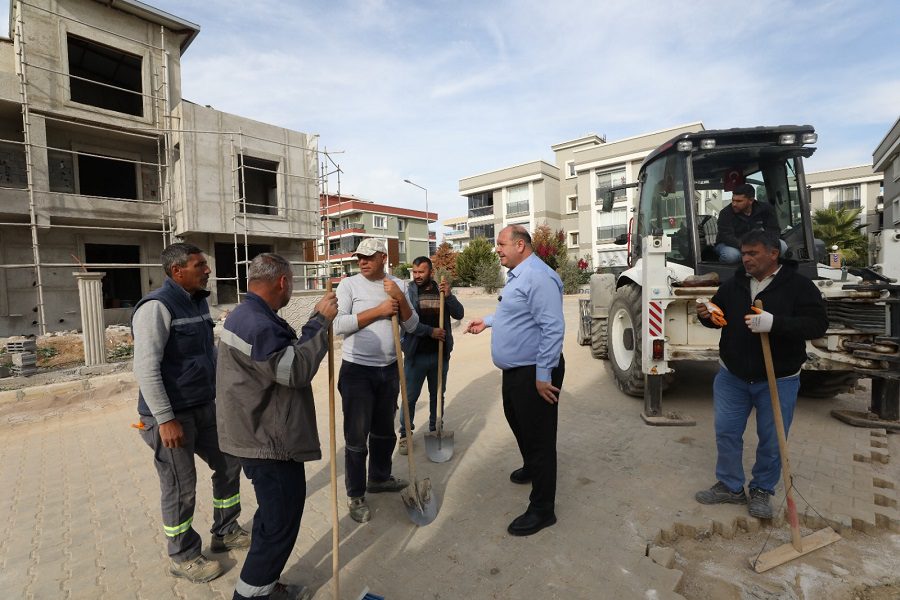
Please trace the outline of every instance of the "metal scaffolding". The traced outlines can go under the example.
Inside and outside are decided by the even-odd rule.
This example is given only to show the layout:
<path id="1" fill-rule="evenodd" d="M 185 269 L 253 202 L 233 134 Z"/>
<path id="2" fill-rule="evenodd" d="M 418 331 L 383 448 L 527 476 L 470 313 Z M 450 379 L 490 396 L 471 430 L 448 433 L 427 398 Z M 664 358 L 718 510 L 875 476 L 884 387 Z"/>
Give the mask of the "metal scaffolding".
<path id="1" fill-rule="evenodd" d="M 287 221 L 301 218 L 304 213 L 319 220 L 328 210 L 319 200 L 327 190 L 329 177 L 336 175 L 340 194 L 340 167 L 327 151 L 318 149 L 318 142 L 304 146 L 289 143 L 284 139 L 269 139 L 246 132 L 186 129 L 174 114 L 169 79 L 171 72 L 165 26 L 160 26 L 158 44 L 132 38 L 121 33 L 87 23 L 52 9 L 14 0 L 13 39 L 22 115 L 22 140 L 0 138 L 0 142 L 22 148 L 25 165 L 25 188 L 28 200 L 27 221 L 0 222 L 0 227 L 28 228 L 31 238 L 31 262 L 18 261 L 0 264 L 0 275 L 9 270 L 31 270 L 35 276 L 33 286 L 36 300 L 34 325 L 42 336 L 48 332 L 44 271 L 49 268 L 126 269 L 162 266 L 152 262 L 85 262 L 50 262 L 42 259 L 42 241 L 55 229 L 84 232 L 119 232 L 160 235 L 163 248 L 178 238 L 173 190 L 175 186 L 175 139 L 187 140 L 194 136 L 216 136 L 222 145 L 227 142 L 231 156 L 231 231 L 235 269 L 234 276 L 210 278 L 217 283 L 232 281 L 239 301 L 247 289 L 246 268 L 252 258 L 249 246 L 261 240 L 285 239 L 284 235 L 261 229 L 252 218 L 254 209 L 274 210 Z M 24 6 L 145 47 L 151 55 L 150 88 L 146 93 L 92 80 L 28 61 Z M 151 119 L 150 126 L 115 126 L 73 118 L 34 108 L 30 101 L 30 73 L 37 70 L 88 82 L 117 93 L 134 94 L 149 102 Z M 73 191 L 54 191 L 51 184 L 45 189 L 37 189 L 35 172 L 35 152 L 70 157 L 74 165 L 81 157 L 96 158 L 131 164 L 136 169 L 155 170 L 155 199 L 113 197 L 82 194 L 76 186 Z M 42 220 L 36 194 L 48 197 L 56 195 L 77 196 L 91 201 L 95 198 L 132 203 L 136 208 L 143 205 L 159 205 L 158 218 L 151 223 L 119 227 L 100 222 L 96 225 L 60 223 L 48 218 Z M 156 146 L 156 160 L 136 159 L 105 155 L 34 140 L 32 120 L 38 116 L 45 123 L 50 122 L 74 131 L 93 131 L 116 140 L 131 139 L 148 147 Z M 315 204 L 298 207 L 288 203 L 263 205 L 248 201 L 247 174 L 255 171 L 272 174 L 283 181 L 302 180 L 315 184 Z M 315 157 L 314 175 L 290 172 L 287 167 L 273 170 L 247 165 L 244 154 L 245 140 L 257 140 L 290 150 L 300 150 Z M 322 273 L 328 266 L 328 238 L 316 225 L 313 261 L 291 261 L 295 268 L 295 279 L 302 281 L 298 289 L 322 289 Z M 318 251 L 317 239 L 324 239 L 324 254 Z M 5 188 L 21 192 L 22 188 L 0 186 L 0 195 Z M 212 235 L 228 234 L 224 231 Z"/>

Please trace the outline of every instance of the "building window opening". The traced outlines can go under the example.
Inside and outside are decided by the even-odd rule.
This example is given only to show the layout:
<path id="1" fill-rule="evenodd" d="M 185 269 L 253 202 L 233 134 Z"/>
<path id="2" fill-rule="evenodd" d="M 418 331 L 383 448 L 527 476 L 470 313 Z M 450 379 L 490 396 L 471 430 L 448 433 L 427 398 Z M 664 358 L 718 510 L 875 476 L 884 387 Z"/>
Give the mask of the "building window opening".
<path id="1" fill-rule="evenodd" d="M 143 116 L 141 57 L 70 35 L 67 38 L 71 101 L 137 116 Z"/>
<path id="2" fill-rule="evenodd" d="M 138 200 L 138 185 L 136 164 L 126 160 L 78 154 L 77 157 L 78 171 L 79 193 L 83 195 Z"/>
<path id="3" fill-rule="evenodd" d="M 242 210 L 245 214 L 277 215 L 277 174 L 279 163 L 247 156 L 238 155 L 238 190 L 243 193 Z"/>
<path id="4" fill-rule="evenodd" d="M 239 302 L 238 294 L 246 292 L 247 288 L 247 270 L 244 264 L 236 265 L 235 256 L 235 246 L 231 243 L 216 243 L 214 247 L 215 263 L 214 274 L 216 278 L 217 300 L 218 304 L 235 304 Z M 248 244 L 246 248 L 248 261 L 265 252 L 272 252 L 272 246 L 261 244 Z M 243 261 L 245 248 L 243 245 L 238 245 L 237 250 L 238 261 Z M 237 273 L 237 281 L 234 280 Z"/>
<path id="5" fill-rule="evenodd" d="M 89 271 L 98 271 L 106 273 L 102 281 L 102 290 L 103 304 L 105 309 L 133 307 L 142 297 L 140 267 L 131 268 L 89 267 Z M 136 245 L 96 244 L 86 243 L 84 247 L 86 264 L 110 264 L 115 263 L 140 264 L 140 247 Z"/>

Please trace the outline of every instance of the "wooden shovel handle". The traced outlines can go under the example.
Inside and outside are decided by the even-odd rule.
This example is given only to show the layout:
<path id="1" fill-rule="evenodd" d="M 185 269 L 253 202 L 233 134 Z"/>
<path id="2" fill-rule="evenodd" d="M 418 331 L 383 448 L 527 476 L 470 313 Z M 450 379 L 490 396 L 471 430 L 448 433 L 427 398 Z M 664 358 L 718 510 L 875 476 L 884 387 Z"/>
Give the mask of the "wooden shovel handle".
<path id="1" fill-rule="evenodd" d="M 340 600 L 339 572 L 340 568 L 339 550 L 340 540 L 338 513 L 336 454 L 336 424 L 335 401 L 335 371 L 333 326 L 329 323 L 328 334 L 328 376 L 329 396 L 328 400 L 329 416 L 329 434 L 330 483 L 332 502 L 332 541 L 333 545 L 332 560 L 335 599 Z M 330 275 L 325 286 L 328 293 L 332 292 L 332 283 Z"/>
<path id="2" fill-rule="evenodd" d="M 769 333 L 760 333 L 761 342 L 773 412 L 773 418 L 776 429 L 779 447 L 789 520 L 791 526 L 792 546 L 798 551 L 802 551 L 802 544 L 799 523 L 796 513 L 796 508 L 792 496 L 792 480 L 784 422 L 782 414 L 770 344 Z M 754 306 L 762 310 L 763 305 L 761 300 L 756 300 Z"/>
<path id="3" fill-rule="evenodd" d="M 436 428 L 439 436 L 442 430 L 443 404 L 444 397 L 443 388 L 443 380 L 444 344 L 444 340 L 439 340 L 438 351 L 437 403 Z M 439 327 L 444 329 L 444 321 L 445 299 L 443 291 L 440 291 L 439 312 Z M 445 279 L 442 275 L 441 280 L 442 285 Z M 445 329 L 444 333 L 447 333 Z"/>
<path id="4" fill-rule="evenodd" d="M 408 400 L 403 357 L 400 338 L 398 315 L 394 314 L 392 317 L 392 324 L 399 375 L 399 379 L 406 435 L 408 449 L 407 453 L 411 483 L 411 485 L 415 485 L 416 481 L 416 475 L 413 454 L 413 439 Z"/>

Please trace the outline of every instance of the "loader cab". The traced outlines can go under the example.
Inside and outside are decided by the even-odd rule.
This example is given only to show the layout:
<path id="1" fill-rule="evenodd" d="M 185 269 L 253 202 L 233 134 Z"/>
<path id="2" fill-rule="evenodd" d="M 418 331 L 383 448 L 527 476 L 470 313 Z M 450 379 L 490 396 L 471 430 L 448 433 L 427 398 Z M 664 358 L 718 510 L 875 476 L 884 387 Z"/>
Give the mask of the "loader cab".
<path id="1" fill-rule="evenodd" d="M 723 209 L 731 210 L 732 190 L 746 182 L 756 189 L 756 202 L 765 202 L 773 206 L 780 228 L 780 236 L 787 246 L 784 257 L 798 262 L 800 272 L 811 278 L 817 276 L 810 205 L 802 161 L 816 150 L 808 145 L 816 142 L 816 135 L 812 126 L 783 126 L 706 131 L 681 135 L 663 145 L 648 156 L 641 167 L 639 177 L 639 201 L 630 231 L 629 263 L 634 264 L 642 255 L 641 240 L 648 235 L 665 235 L 672 238 L 672 250 L 667 255 L 667 261 L 690 267 L 697 275 L 716 271 L 722 280 L 729 278 L 739 264 L 721 263 L 715 250 L 718 216 Z"/>

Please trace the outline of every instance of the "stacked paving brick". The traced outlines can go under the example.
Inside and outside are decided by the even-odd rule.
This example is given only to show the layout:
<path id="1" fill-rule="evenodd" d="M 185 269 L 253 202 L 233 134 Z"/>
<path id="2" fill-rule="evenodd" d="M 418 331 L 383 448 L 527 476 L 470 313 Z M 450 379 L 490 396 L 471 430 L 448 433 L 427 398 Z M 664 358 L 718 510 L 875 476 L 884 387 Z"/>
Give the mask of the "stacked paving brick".
<path id="1" fill-rule="evenodd" d="M 11 371 L 16 375 L 29 376 L 35 373 L 37 369 L 36 364 L 36 343 L 34 339 L 23 339 L 25 340 L 7 341 L 7 351 L 11 358 L 12 362 Z"/>

